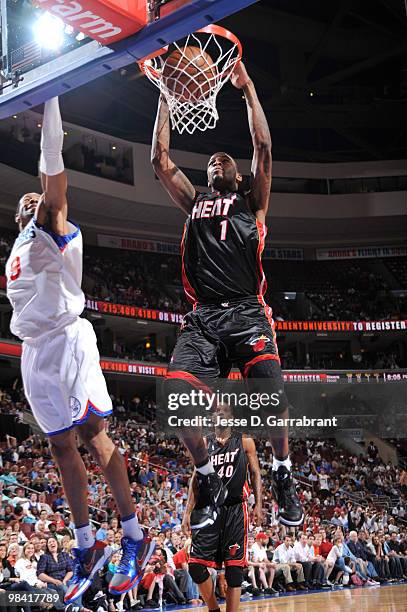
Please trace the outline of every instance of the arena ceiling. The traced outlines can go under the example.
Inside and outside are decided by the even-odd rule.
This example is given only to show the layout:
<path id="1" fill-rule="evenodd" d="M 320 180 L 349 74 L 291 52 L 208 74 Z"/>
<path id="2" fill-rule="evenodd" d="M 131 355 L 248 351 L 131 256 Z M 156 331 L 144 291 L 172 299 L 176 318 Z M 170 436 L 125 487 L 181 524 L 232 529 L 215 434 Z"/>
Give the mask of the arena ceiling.
<path id="1" fill-rule="evenodd" d="M 272 128 L 274 157 L 281 160 L 333 162 L 359 160 L 399 159 L 407 156 L 407 20 L 405 0 L 292 0 L 263 0 L 221 23 L 241 37 L 244 48 L 244 61 L 255 83 Z M 150 143 L 158 93 L 134 65 L 105 77 L 62 97 L 62 114 L 67 121 L 129 140 Z M 209 153 L 217 149 L 226 149 L 238 157 L 249 157 L 251 153 L 244 102 L 230 84 L 219 96 L 220 121 L 217 130 L 191 136 L 173 136 L 172 145 L 177 148 Z"/>

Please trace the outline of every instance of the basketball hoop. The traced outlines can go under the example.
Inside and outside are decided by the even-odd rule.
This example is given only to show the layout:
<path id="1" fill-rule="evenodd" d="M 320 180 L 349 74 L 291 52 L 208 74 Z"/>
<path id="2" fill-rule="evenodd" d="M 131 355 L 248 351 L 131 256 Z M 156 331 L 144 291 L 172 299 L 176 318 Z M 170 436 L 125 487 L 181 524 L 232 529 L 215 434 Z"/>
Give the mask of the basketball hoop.
<path id="1" fill-rule="evenodd" d="M 211 24 L 189 35 L 180 43 L 176 42 L 162 49 L 152 57 L 144 58 L 139 64 L 141 70 L 159 89 L 166 99 L 169 107 L 172 129 L 176 129 L 181 134 L 185 132 L 191 134 L 197 129 L 203 131 L 214 128 L 219 118 L 216 104 L 217 94 L 230 77 L 242 56 L 242 47 L 240 41 L 233 33 L 218 25 Z"/>

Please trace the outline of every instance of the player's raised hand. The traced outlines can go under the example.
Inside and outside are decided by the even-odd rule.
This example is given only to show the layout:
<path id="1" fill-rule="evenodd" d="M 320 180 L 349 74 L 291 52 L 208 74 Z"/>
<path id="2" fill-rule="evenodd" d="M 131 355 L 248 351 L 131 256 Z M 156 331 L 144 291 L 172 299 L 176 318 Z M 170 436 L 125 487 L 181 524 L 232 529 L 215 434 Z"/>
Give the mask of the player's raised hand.
<path id="1" fill-rule="evenodd" d="M 243 89 L 251 80 L 244 65 L 241 60 L 234 69 L 232 73 L 230 78 L 232 85 L 238 89 Z"/>

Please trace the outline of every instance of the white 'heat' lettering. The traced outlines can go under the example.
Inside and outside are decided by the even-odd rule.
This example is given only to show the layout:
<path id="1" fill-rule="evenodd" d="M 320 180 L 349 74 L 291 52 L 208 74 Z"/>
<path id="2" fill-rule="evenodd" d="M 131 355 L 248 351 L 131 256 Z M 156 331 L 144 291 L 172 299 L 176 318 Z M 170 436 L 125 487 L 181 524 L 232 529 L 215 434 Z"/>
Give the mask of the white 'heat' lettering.
<path id="1" fill-rule="evenodd" d="M 229 463 L 233 463 L 237 454 L 239 451 L 239 449 L 237 449 L 233 451 L 229 451 L 225 453 L 217 453 L 217 454 L 210 457 L 212 464 L 215 466 L 221 465 Z"/>
<path id="2" fill-rule="evenodd" d="M 191 219 L 194 220 L 205 218 L 209 218 L 221 216 L 227 216 L 230 208 L 234 202 L 238 194 L 234 194 L 230 197 L 218 198 L 215 201 L 211 200 L 202 200 L 195 204 L 191 212 Z"/>

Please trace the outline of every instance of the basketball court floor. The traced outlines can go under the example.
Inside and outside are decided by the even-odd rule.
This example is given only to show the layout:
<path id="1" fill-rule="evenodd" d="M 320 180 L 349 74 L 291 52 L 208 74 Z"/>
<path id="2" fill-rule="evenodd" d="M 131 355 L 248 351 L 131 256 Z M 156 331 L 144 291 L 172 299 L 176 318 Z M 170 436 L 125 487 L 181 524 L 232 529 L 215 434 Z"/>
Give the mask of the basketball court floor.
<path id="1" fill-rule="evenodd" d="M 366 612 L 402 612 L 407 611 L 407 584 L 374 587 L 361 587 L 294 595 L 296 594 L 283 595 L 276 597 L 250 599 L 246 601 L 241 601 L 240 612 L 345 612 L 349 611 Z M 195 608 L 190 606 L 189 610 L 201 610 L 205 612 L 208 608 L 204 607 Z M 225 611 L 224 603 L 220 610 Z"/>

